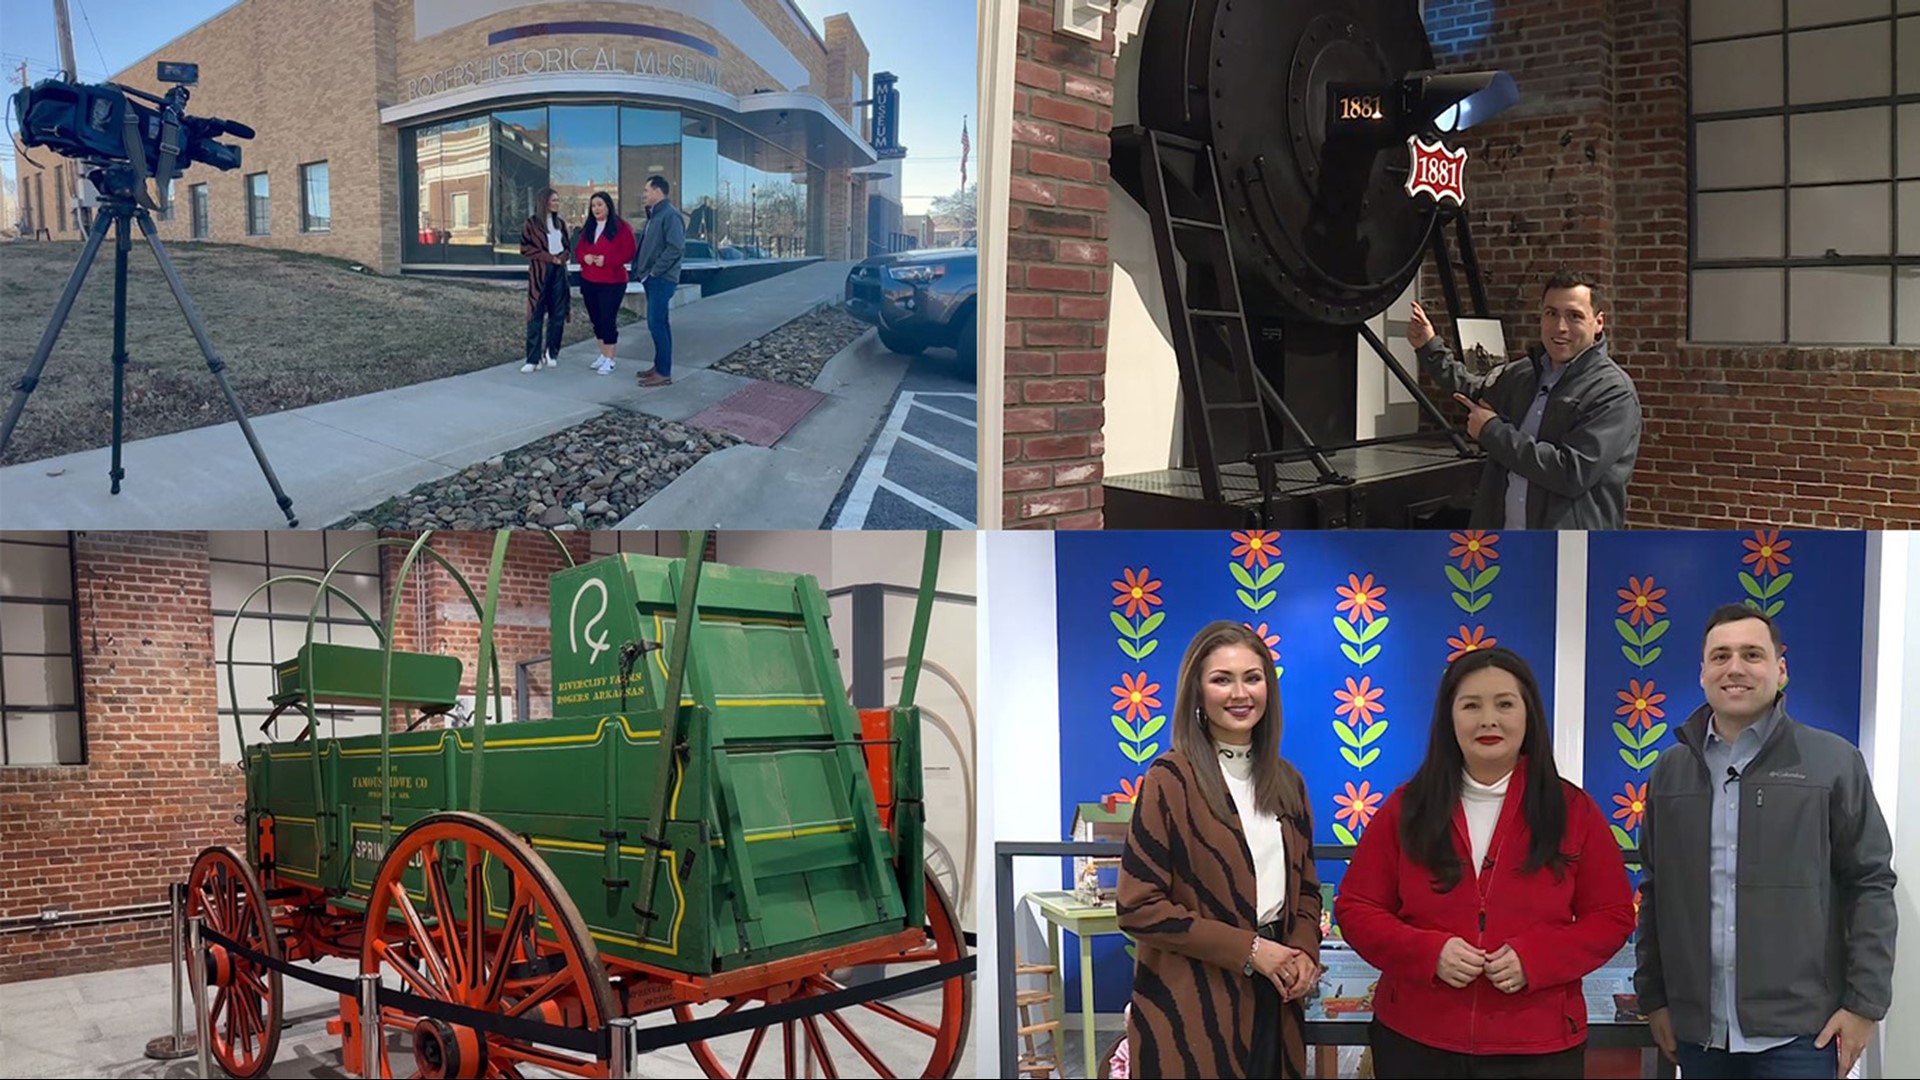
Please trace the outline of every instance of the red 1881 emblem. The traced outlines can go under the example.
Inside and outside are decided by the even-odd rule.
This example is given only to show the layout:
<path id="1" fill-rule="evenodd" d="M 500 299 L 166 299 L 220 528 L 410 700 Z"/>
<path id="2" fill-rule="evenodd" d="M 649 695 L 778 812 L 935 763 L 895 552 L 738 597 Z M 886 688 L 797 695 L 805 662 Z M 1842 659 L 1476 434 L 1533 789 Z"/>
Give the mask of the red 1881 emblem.
<path id="1" fill-rule="evenodd" d="M 1464 169 L 1467 153 L 1464 149 L 1450 150 L 1443 143 L 1427 144 L 1415 136 L 1409 136 L 1408 143 L 1411 157 L 1409 174 L 1405 189 L 1409 196 L 1424 193 L 1439 201 L 1452 200 L 1456 205 L 1464 202 Z"/>

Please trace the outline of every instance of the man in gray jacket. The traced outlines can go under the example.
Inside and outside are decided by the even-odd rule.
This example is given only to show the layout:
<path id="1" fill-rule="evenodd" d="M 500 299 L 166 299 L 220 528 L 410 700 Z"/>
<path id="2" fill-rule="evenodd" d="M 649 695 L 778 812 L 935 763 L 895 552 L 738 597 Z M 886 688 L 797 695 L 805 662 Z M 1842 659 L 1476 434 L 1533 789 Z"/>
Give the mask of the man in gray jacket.
<path id="1" fill-rule="evenodd" d="M 1590 278 L 1562 271 L 1549 278 L 1542 291 L 1541 349 L 1484 375 L 1476 375 L 1453 356 L 1445 341 L 1437 336 L 1422 307 L 1415 302 L 1406 335 L 1422 365 L 1443 389 L 1468 408 L 1467 434 L 1486 451 L 1487 461 L 1471 513 L 1473 528 L 1615 530 L 1624 528 L 1626 488 L 1636 463 L 1642 422 L 1640 403 L 1632 380 L 1608 355 L 1598 284 Z"/>
<path id="2" fill-rule="evenodd" d="M 646 297 L 648 323 L 655 350 L 654 366 L 638 376 L 640 385 L 649 387 L 670 385 L 671 381 L 672 341 L 669 319 L 670 302 L 678 284 L 685 245 L 685 224 L 681 214 L 669 201 L 670 185 L 665 178 L 655 174 L 648 179 L 643 194 L 647 208 L 647 219 L 634 264 L 633 276 L 640 281 Z"/>
<path id="3" fill-rule="evenodd" d="M 1835 734 L 1798 724 L 1787 715 L 1781 689 L 1787 672 L 1777 628 L 1763 613 L 1741 605 L 1726 605 L 1709 617 L 1700 680 L 1708 702 L 1686 720 L 1652 771 L 1639 851 L 1643 865 L 1635 985 L 1655 1042 L 1687 1077 L 1846 1076 L 1890 1004 L 1897 920 L 1889 833 L 1859 750 Z"/>

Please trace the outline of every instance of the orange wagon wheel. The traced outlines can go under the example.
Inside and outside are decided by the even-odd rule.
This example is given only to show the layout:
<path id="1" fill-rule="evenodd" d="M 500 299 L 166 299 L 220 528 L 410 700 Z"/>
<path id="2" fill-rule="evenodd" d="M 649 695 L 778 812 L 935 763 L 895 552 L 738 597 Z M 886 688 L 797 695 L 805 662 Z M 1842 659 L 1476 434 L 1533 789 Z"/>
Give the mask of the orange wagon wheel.
<path id="1" fill-rule="evenodd" d="M 958 974 L 897 1003 L 874 1001 L 800 1020 L 755 1029 L 714 1042 L 694 1041 L 687 1047 L 708 1078 L 799 1077 L 804 1075 L 950 1078 L 956 1075 L 970 1024 L 972 977 Z M 876 975 L 899 975 L 960 959 L 964 951 L 957 911 L 931 874 L 926 878 L 927 936 L 924 943 L 904 953 L 865 965 L 882 969 Z M 779 988 L 714 1002 L 702 1007 L 675 1006 L 675 1020 L 681 1023 L 736 1013 L 768 1002 L 835 992 L 845 986 L 825 976 L 814 976 Z M 817 1072 L 800 1067 L 809 1055 Z"/>
<path id="2" fill-rule="evenodd" d="M 281 975 L 234 954 L 222 946 L 207 944 L 202 950 L 207 986 L 210 1054 L 228 1076 L 248 1080 L 265 1075 L 275 1057 L 281 1032 L 282 990 Z M 281 956 L 279 941 L 259 882 L 241 855 L 226 847 L 211 847 L 199 854 L 191 869 L 186 897 L 186 916 L 199 916 L 205 926 L 244 946 L 279 960 Z"/>
<path id="3" fill-rule="evenodd" d="M 360 971 L 415 995 L 518 1018 L 600 1033 L 615 1015 L 607 973 L 578 911 L 545 862 L 527 842 L 481 815 L 451 811 L 424 818 L 396 838 L 383 860 L 370 897 Z M 607 1076 L 607 1063 L 561 1048 L 529 1042 L 413 1014 L 396 1007 L 382 1007 L 381 1060 L 361 1075 L 438 1077 Z"/>

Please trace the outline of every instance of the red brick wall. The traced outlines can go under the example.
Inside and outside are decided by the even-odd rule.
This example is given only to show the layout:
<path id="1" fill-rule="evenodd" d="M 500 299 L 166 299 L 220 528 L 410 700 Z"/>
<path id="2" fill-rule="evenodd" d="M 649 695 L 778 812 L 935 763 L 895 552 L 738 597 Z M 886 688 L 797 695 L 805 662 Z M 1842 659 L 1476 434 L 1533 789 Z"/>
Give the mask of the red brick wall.
<path id="1" fill-rule="evenodd" d="M 242 809 L 244 794 L 238 770 L 218 766 L 217 694 L 205 534 L 87 532 L 77 538 L 75 573 L 88 765 L 0 771 L 0 919 L 36 914 L 50 905 L 76 911 L 165 902 L 165 882 L 181 876 L 199 851 L 210 845 L 244 843 L 232 816 Z M 0 982 L 162 961 L 167 953 L 167 921 L 162 918 L 0 934 Z"/>
<path id="2" fill-rule="evenodd" d="M 194 857 L 209 844 L 245 845 L 233 818 L 244 806 L 244 790 L 237 768 L 219 765 L 216 658 L 205 534 L 88 532 L 78 537 L 75 569 L 88 765 L 0 770 L 0 922 L 51 907 L 80 911 L 164 902 L 166 882 L 183 878 Z M 160 962 L 166 955 L 167 924 L 163 916 L 120 922 L 0 934 L 0 982 Z M 512 540 L 495 631 L 510 710 L 514 661 L 548 652 L 546 577 L 563 566 L 558 553 L 543 537 L 522 534 Z M 472 692 L 479 619 L 444 567 L 415 569 L 394 630 L 397 647 L 460 655 Z M 433 541 L 484 598 L 492 535 L 440 533 Z M 532 696 L 536 717 L 550 713 L 544 665 Z M 565 538 L 576 561 L 588 560 L 589 538 L 582 533 Z M 383 578 L 390 584 L 405 548 L 384 552 Z"/>
<path id="3" fill-rule="evenodd" d="M 1101 43 L 1053 32 L 1054 0 L 1021 0 L 1014 93 L 1009 218 L 1002 525 L 1007 528 L 1099 528 L 1101 523 L 1105 353 L 1110 264 L 1108 245 L 1108 165 L 1114 66 L 1111 16 Z"/>

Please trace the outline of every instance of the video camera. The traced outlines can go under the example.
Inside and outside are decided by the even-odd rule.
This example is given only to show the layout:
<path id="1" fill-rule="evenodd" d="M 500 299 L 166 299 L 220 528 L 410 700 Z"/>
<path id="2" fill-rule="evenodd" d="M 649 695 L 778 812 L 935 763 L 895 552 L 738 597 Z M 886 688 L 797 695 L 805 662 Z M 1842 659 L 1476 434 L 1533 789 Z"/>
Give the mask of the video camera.
<path id="1" fill-rule="evenodd" d="M 112 184 L 112 188 L 140 187 L 147 178 L 155 180 L 163 200 L 169 182 L 191 165 L 201 161 L 225 172 L 241 166 L 241 147 L 215 141 L 222 136 L 253 139 L 255 131 L 246 125 L 217 117 L 187 117 L 188 86 L 198 82 L 197 65 L 160 61 L 157 79 L 175 85 L 162 97 L 115 83 L 87 84 L 48 79 L 13 93 L 11 101 L 17 131 L 24 147 L 45 146 L 67 157 L 97 163 L 110 173 L 113 163 L 132 163 L 132 185 Z M 115 194 L 131 196 L 133 191 L 115 190 Z"/>

